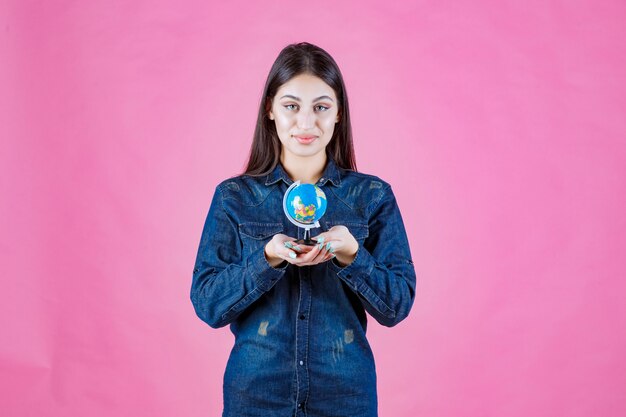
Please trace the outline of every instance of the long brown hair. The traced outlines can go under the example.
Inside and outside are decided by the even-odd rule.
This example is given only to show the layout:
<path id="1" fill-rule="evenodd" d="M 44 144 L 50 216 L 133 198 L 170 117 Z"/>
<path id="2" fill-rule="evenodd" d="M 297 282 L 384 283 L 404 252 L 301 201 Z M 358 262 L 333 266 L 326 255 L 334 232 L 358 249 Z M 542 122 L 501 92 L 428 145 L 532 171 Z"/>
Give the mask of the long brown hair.
<path id="1" fill-rule="evenodd" d="M 279 54 L 272 66 L 266 81 L 258 112 L 257 122 L 246 168 L 244 174 L 252 176 L 261 176 L 266 175 L 272 171 L 280 161 L 281 144 L 277 134 L 274 121 L 269 119 L 268 113 L 271 108 L 272 100 L 281 86 L 295 76 L 302 74 L 311 74 L 321 79 L 333 89 L 338 99 L 338 107 L 339 121 L 336 125 L 331 139 L 326 148 L 327 157 L 332 158 L 338 167 L 357 171 L 352 138 L 352 133 L 347 95 L 342 75 L 338 66 L 332 57 L 323 49 L 307 42 L 301 42 L 288 45 Z"/>

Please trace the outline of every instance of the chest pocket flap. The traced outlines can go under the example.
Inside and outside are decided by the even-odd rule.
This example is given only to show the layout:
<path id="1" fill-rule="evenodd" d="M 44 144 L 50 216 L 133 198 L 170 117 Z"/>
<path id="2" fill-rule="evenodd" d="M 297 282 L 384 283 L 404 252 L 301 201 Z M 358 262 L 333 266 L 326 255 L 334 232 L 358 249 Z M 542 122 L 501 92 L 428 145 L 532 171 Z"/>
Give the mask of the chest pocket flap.
<path id="1" fill-rule="evenodd" d="M 269 223 L 249 222 L 245 223 L 239 224 L 239 232 L 244 236 L 253 239 L 258 239 L 262 240 L 272 236 L 283 231 L 283 223 Z"/>
<path id="2" fill-rule="evenodd" d="M 276 234 L 283 232 L 283 223 L 271 223 L 249 222 L 240 224 L 238 226 L 244 248 L 244 252 L 250 253 L 262 247 Z"/>
<path id="3" fill-rule="evenodd" d="M 328 229 L 329 229 L 336 225 L 341 225 L 346 226 L 355 239 L 361 241 L 365 240 L 369 235 L 369 229 L 367 224 L 357 223 L 351 223 L 347 222 L 337 223 L 336 224 L 329 222 L 328 225 Z"/>

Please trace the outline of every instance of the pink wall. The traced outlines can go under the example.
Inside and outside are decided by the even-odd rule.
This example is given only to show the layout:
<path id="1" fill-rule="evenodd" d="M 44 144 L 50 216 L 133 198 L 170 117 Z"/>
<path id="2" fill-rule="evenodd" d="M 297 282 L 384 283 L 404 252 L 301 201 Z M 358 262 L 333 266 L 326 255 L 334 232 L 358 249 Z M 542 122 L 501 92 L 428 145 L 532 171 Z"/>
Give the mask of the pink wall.
<path id="1" fill-rule="evenodd" d="M 410 318 L 390 330 L 371 321 L 370 339 L 377 359 L 381 416 L 407 417 L 552 416 L 626 416 L 626 308 L 624 303 L 626 244 L 626 4 L 622 1 L 456 1 L 383 2 L 365 1 L 271 2 L 141 1 L 14 1 L 0 3 L 0 184 L 1 276 L 0 301 L 0 407 L 3 416 L 216 416 L 220 413 L 222 374 L 233 338 L 227 328 L 213 331 L 195 316 L 188 294 L 198 241 L 214 185 L 242 168 L 249 147 L 257 105 L 269 67 L 283 45 L 303 39 L 320 45 L 334 56 L 343 70 L 351 102 L 359 170 L 378 175 L 393 184 L 406 222 L 418 277 L 418 295 Z"/>

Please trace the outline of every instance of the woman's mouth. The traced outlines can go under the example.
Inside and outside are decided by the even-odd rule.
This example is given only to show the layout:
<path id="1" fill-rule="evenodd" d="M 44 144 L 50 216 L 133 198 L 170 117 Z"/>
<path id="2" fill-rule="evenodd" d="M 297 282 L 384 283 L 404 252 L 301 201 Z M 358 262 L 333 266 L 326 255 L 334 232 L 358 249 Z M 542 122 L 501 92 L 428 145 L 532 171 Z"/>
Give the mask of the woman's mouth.
<path id="1" fill-rule="evenodd" d="M 302 144 L 308 144 L 314 141 L 317 138 L 314 136 L 294 136 L 297 141 Z"/>

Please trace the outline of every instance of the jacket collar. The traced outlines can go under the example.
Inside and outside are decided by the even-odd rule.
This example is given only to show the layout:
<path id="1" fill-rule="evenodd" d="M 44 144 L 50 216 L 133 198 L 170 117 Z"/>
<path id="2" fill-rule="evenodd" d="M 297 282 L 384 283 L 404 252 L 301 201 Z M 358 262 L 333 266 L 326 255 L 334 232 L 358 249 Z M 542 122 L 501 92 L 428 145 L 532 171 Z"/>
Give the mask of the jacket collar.
<path id="1" fill-rule="evenodd" d="M 316 185 L 325 185 L 327 181 L 331 181 L 336 186 L 340 186 L 341 182 L 341 175 L 340 170 L 332 158 L 327 155 L 327 162 L 321 178 Z M 282 180 L 288 185 L 290 185 L 294 182 L 285 171 L 280 161 L 279 161 L 273 171 L 267 175 L 265 185 L 270 185 Z"/>

